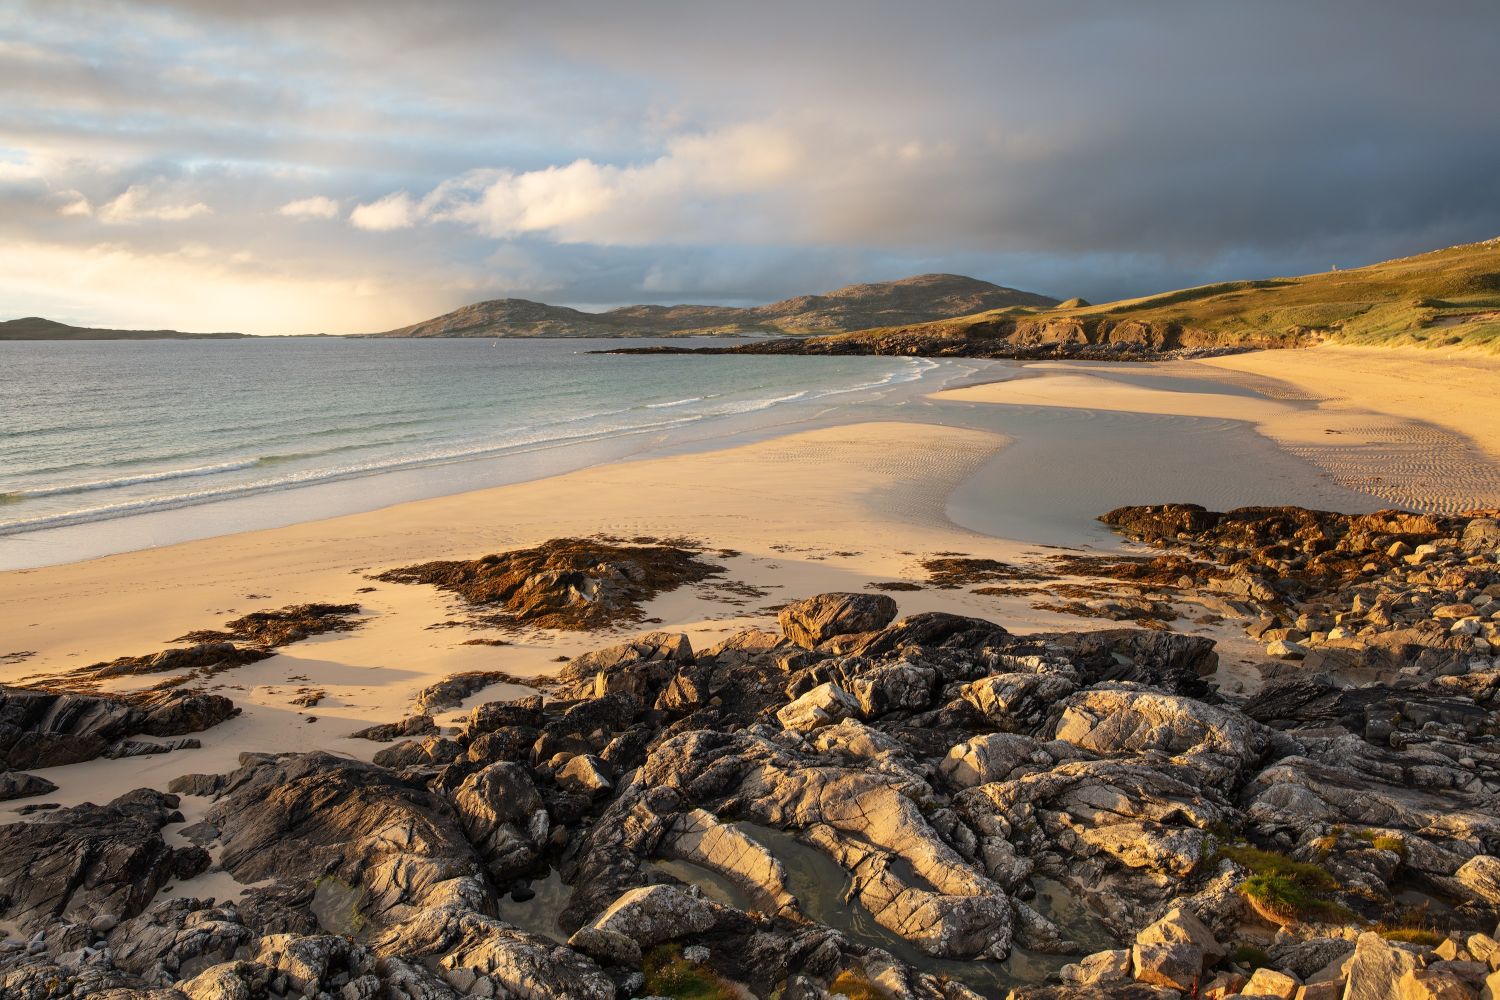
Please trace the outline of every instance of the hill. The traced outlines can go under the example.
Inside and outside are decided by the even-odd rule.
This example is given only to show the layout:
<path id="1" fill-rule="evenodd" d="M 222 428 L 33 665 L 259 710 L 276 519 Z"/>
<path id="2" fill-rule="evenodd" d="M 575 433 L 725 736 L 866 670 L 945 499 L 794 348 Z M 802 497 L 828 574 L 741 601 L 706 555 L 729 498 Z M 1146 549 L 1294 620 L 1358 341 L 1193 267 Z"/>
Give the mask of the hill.
<path id="1" fill-rule="evenodd" d="M 1220 283 L 1097 305 L 1074 299 L 1052 307 L 1010 306 L 961 317 L 917 324 L 894 324 L 838 335 L 746 345 L 732 350 L 759 353 L 838 354 L 901 354 L 1004 357 L 1056 355 L 1075 357 L 1153 357 L 1169 352 L 1209 353 L 1224 350 L 1305 346 L 1329 340 L 1362 345 L 1409 344 L 1500 349 L 1500 238 L 1352 269 L 1294 277 Z"/>
<path id="2" fill-rule="evenodd" d="M 379 334 L 390 337 L 567 337 L 676 335 L 737 332 L 824 333 L 890 325 L 915 324 L 1006 307 L 1046 307 L 1056 302 L 1050 298 L 959 275 L 929 274 L 888 282 L 852 285 L 825 294 L 801 296 L 758 307 L 742 308 L 699 305 L 635 305 L 594 313 L 521 299 L 501 299 L 477 303 L 420 323 Z"/>
<path id="3" fill-rule="evenodd" d="M 0 341 L 42 340 L 51 341 L 190 339 L 235 339 L 249 336 L 241 333 L 188 333 L 172 330 L 126 330 L 77 327 L 37 317 L 28 317 L 0 322 Z"/>

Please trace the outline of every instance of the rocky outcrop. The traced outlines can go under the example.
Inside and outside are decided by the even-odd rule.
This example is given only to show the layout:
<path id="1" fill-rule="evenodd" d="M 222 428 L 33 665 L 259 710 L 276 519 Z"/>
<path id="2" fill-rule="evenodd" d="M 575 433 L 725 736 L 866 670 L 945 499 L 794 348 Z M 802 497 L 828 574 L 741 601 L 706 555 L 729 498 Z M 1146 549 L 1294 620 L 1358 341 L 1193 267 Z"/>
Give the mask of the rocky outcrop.
<path id="1" fill-rule="evenodd" d="M 885 595 L 850 593 L 822 594 L 787 605 L 778 612 L 778 622 L 784 635 L 794 643 L 808 649 L 816 648 L 825 641 L 836 636 L 876 631 L 890 623 L 896 616 L 897 606 L 893 599 Z"/>
<path id="2" fill-rule="evenodd" d="M 359 604 L 308 603 L 275 610 L 253 612 L 226 623 L 223 630 L 202 630 L 189 633 L 173 641 L 202 643 L 234 640 L 251 644 L 264 649 L 289 645 L 315 635 L 338 631 L 352 631 L 362 623 L 354 618 L 362 610 Z"/>
<path id="3" fill-rule="evenodd" d="M 199 847 L 168 847 L 160 831 L 165 824 L 181 821 L 177 797 L 141 788 L 101 806 L 87 804 L 42 814 L 33 820 L 0 826 L 0 916 L 29 933 L 44 930 L 58 921 L 88 926 L 97 921 L 111 926 L 142 911 L 163 885 L 174 879 L 191 877 L 208 867 L 209 855 Z"/>
<path id="4" fill-rule="evenodd" d="M 788 635 L 749 629 L 696 652 L 683 635 L 656 632 L 572 659 L 552 696 L 479 703 L 441 732 L 425 717 L 371 735 L 400 736 L 367 763 L 327 754 L 246 754 L 231 774 L 180 776 L 171 789 L 212 798 L 204 822 L 176 831 L 170 796 L 145 792 L 0 828 L 0 893 L 29 941 L 0 949 L 0 987 L 30 997 L 51 980 L 183 997 L 610 997 L 642 994 L 668 966 L 756 997 L 854 995 L 865 989 L 899 1000 L 966 1000 L 995 994 L 996 963 L 1025 948 L 1012 972 L 1055 959 L 1053 980 L 1016 989 L 1014 997 L 1299 996 L 1474 995 L 1499 962 L 1496 857 L 1500 856 L 1500 755 L 1492 728 L 1500 671 L 1406 672 L 1393 682 L 1293 676 L 1273 680 L 1248 699 L 1216 690 L 1213 645 L 1202 637 L 1129 629 L 1019 636 L 982 619 L 932 613 L 878 623 L 843 595 L 824 595 L 788 617 Z M 234 904 L 157 891 L 209 861 L 244 886 Z M 419 698 L 424 708 L 456 706 L 504 676 L 479 673 L 447 679 Z M 532 897 L 561 909 L 521 928 Z M 1405 901 L 1420 894 L 1442 904 L 1417 920 Z M 1366 931 L 1372 927 L 1441 944 L 1407 945 Z"/>
<path id="5" fill-rule="evenodd" d="M 108 755 L 134 736 L 169 737 L 207 729 L 239 713 L 230 700 L 222 696 L 181 689 L 153 690 L 117 697 L 57 692 L 0 686 L 0 765 L 7 769 L 40 768 L 76 763 Z"/>
<path id="6" fill-rule="evenodd" d="M 636 622 L 644 618 L 641 603 L 685 584 L 699 582 L 723 571 L 721 567 L 703 561 L 695 551 L 672 545 L 622 545 L 587 539 L 554 539 L 534 548 L 516 550 L 469 561 L 440 561 L 386 571 L 377 578 L 388 582 L 429 584 L 456 594 L 471 605 L 486 610 L 489 622 L 541 628 L 584 630 Z"/>

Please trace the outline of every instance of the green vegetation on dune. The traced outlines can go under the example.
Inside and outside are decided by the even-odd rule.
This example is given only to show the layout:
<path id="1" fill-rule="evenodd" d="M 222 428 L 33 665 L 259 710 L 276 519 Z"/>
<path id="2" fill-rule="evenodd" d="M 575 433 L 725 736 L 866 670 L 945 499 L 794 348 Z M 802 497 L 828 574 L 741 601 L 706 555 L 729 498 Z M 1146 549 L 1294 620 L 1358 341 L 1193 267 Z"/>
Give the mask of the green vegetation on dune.
<path id="1" fill-rule="evenodd" d="M 865 330 L 847 336 L 863 339 L 902 337 L 914 342 L 969 337 L 1006 337 L 1017 343 L 1044 343 L 1069 337 L 1095 343 L 1144 340 L 1166 347 L 1292 347 L 1327 341 L 1359 345 L 1465 346 L 1500 351 L 1500 242 L 1499 238 L 1357 268 L 1295 277 L 1218 283 L 1092 306 L 1073 299 L 1051 308 L 1014 306 L 916 326 Z"/>

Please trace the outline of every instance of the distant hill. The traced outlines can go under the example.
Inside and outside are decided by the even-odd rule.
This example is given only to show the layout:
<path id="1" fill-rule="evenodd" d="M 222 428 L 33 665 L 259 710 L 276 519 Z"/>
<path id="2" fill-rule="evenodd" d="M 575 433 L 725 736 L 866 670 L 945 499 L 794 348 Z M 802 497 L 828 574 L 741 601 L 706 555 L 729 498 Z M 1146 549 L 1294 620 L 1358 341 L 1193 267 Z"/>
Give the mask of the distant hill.
<path id="1" fill-rule="evenodd" d="M 1219 283 L 1095 305 L 1078 298 L 1046 308 L 1010 306 L 926 323 L 886 325 L 787 345 L 789 353 L 970 354 L 984 356 L 1053 350 L 1070 354 L 1087 354 L 1091 348 L 1158 353 L 1165 351 L 1297 347 L 1330 340 L 1365 345 L 1475 346 L 1500 350 L 1500 242 L 1499 238 L 1360 267 L 1292 277 Z"/>
<path id="2" fill-rule="evenodd" d="M 53 341 L 189 339 L 235 339 L 249 336 L 241 333 L 188 333 L 172 330 L 126 330 L 77 327 L 37 317 L 29 317 L 0 322 L 0 341 L 40 340 Z"/>
<path id="3" fill-rule="evenodd" d="M 1055 304 L 1055 299 L 958 275 L 926 274 L 897 281 L 852 285 L 821 295 L 806 295 L 752 308 L 694 305 L 636 305 L 594 313 L 521 299 L 500 299 L 473 304 L 427 321 L 377 335 L 390 337 L 565 337 L 672 335 L 751 332 L 810 334 L 919 323 L 1007 307 L 1047 307 Z"/>

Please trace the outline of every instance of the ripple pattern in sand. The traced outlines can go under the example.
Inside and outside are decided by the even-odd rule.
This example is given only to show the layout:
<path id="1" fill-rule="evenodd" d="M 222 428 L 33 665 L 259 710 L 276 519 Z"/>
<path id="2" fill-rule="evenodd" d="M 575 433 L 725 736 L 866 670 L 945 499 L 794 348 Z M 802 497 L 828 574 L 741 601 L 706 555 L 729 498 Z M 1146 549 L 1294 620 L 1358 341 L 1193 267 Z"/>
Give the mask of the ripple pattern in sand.
<path id="1" fill-rule="evenodd" d="M 1349 428 L 1350 435 L 1361 439 L 1356 444 L 1286 445 L 1287 450 L 1323 468 L 1341 485 L 1377 496 L 1399 506 L 1438 513 L 1455 513 L 1468 509 L 1500 506 L 1500 471 L 1490 458 L 1460 437 L 1430 425 L 1393 420 Z"/>

